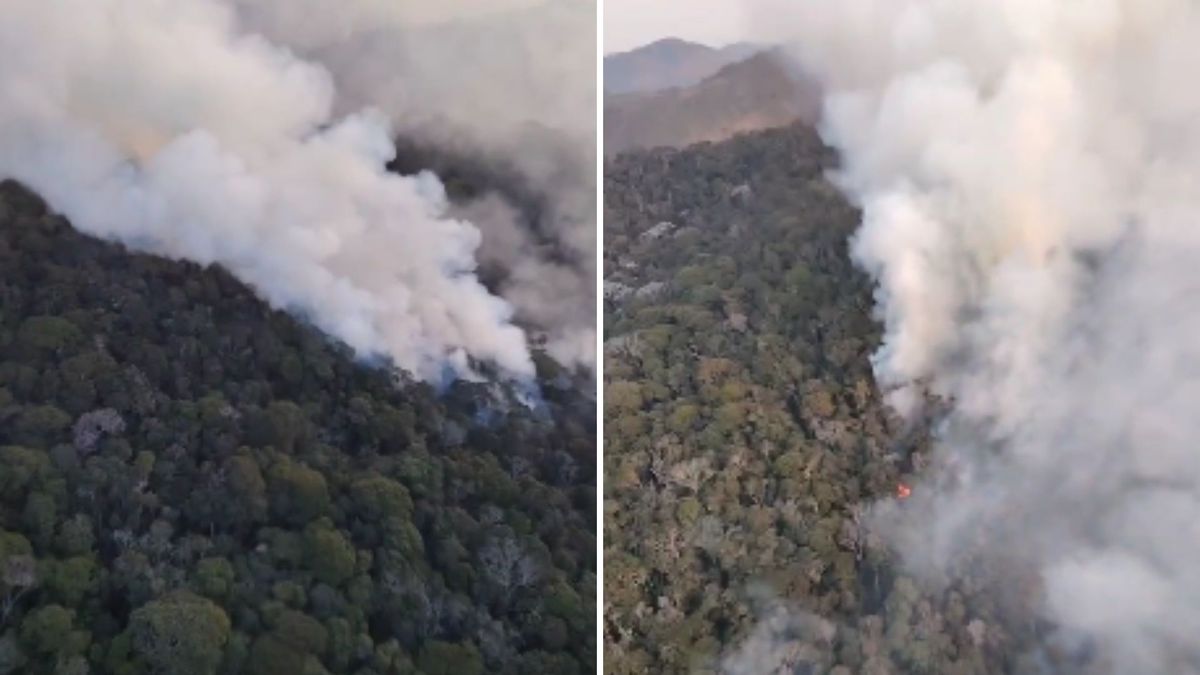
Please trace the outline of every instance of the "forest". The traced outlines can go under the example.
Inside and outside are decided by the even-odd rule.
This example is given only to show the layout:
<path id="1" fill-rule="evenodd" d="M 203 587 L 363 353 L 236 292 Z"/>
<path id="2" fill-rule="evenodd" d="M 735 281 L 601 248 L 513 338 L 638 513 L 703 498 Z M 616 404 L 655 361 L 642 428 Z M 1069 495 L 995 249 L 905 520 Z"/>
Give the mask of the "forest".
<path id="1" fill-rule="evenodd" d="M 909 576 L 889 546 L 863 521 L 867 506 L 903 492 L 929 453 L 929 429 L 904 427 L 885 406 L 872 376 L 870 357 L 880 342 L 869 279 L 851 262 L 849 243 L 860 216 L 828 179 L 837 159 L 809 126 L 797 124 L 716 143 L 622 154 L 606 160 L 604 191 L 604 375 L 605 669 L 607 673 L 865 674 L 1033 672 L 1065 656 L 1040 649 L 1020 592 L 999 596 L 974 583 L 969 573 L 935 584 Z"/>
<path id="2" fill-rule="evenodd" d="M 478 382 L 420 383 L 384 363 L 366 363 L 295 317 L 268 307 L 222 269 L 151 257 L 82 235 L 25 188 L 7 181 L 0 193 L 0 674 L 223 675 L 459 675 L 594 672 L 596 575 L 595 406 L 589 374 L 568 371 L 539 354 L 537 392 L 490 375 Z"/>

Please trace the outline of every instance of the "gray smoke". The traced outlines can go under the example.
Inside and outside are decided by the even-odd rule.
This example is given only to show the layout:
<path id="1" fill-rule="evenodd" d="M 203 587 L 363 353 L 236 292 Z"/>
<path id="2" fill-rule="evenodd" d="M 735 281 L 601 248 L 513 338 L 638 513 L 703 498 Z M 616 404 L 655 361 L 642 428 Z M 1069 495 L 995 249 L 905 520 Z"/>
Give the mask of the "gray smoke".
<path id="1" fill-rule="evenodd" d="M 845 0 L 837 3 L 795 2 L 796 55 L 827 88 L 823 135 L 845 158 L 839 182 L 864 210 L 853 253 L 878 282 L 878 311 L 886 326 L 885 343 L 876 356 L 877 377 L 899 411 L 918 415 L 924 392 L 953 403 L 953 413 L 939 439 L 937 478 L 915 487 L 914 497 L 883 520 L 914 571 L 938 577 L 969 556 L 1011 567 L 999 576 L 1032 574 L 1041 601 L 1034 607 L 1066 639 L 1088 639 L 1099 651 L 1097 662 L 1118 673 L 1200 673 L 1200 567 L 1200 372 L 1200 227 L 1200 90 L 1187 80 L 1200 64 L 1200 6 L 1185 0 Z"/>
<path id="2" fill-rule="evenodd" d="M 397 0 L 299 0 L 234 0 L 248 25 L 326 67 L 338 83 L 338 109 L 353 110 L 365 105 L 386 111 L 398 132 L 467 154 L 502 158 L 543 204 L 535 216 L 510 213 L 514 203 L 494 210 L 499 194 L 487 195 L 464 210 L 480 228 L 490 261 L 508 270 L 499 292 L 516 308 L 519 318 L 546 333 L 548 351 L 563 363 L 593 366 L 595 357 L 596 201 L 596 4 L 594 0 L 456 0 L 446 3 L 416 3 Z"/>
<path id="3" fill-rule="evenodd" d="M 464 31 L 491 38 L 496 68 L 514 67 L 502 54 L 541 48 L 509 41 L 534 38 L 533 27 L 565 0 L 538 5 L 512 1 L 417 3 L 379 0 L 275 3 L 274 19 L 290 17 L 296 24 L 277 33 L 246 8 L 266 11 L 273 3 L 238 3 L 231 0 L 9 0 L 0 7 L 0 176 L 18 180 L 38 192 L 82 230 L 162 255 L 225 266 L 274 306 L 297 312 L 364 355 L 384 355 L 421 377 L 439 378 L 448 365 L 463 376 L 471 373 L 470 360 L 489 361 L 516 378 L 533 374 L 528 336 L 514 322 L 514 302 L 492 294 L 476 277 L 477 255 L 488 228 L 453 217 L 444 187 L 432 173 L 402 177 L 385 169 L 395 152 L 392 136 L 425 111 L 421 125 L 451 136 L 451 127 L 467 129 L 480 147 L 516 151 L 517 127 L 535 124 L 575 140 L 587 132 L 565 126 L 565 106 L 540 108 L 527 98 L 490 99 L 491 109 L 455 107 L 458 101 L 485 101 L 497 84 L 486 66 L 470 72 L 405 37 L 411 33 Z M 403 67 L 378 61 L 356 81 L 321 50 L 349 54 L 353 45 L 390 40 L 413 45 Z M 594 70 L 562 85 L 567 91 L 595 90 Z M 553 317 L 541 329 L 565 334 L 580 328 Z M 390 97 L 408 90 L 425 108 Z M 439 108 L 462 119 L 433 115 Z M 585 35 L 577 50 L 589 54 Z M 433 96 L 434 81 L 445 94 Z"/>
<path id="4" fill-rule="evenodd" d="M 769 588 L 753 586 L 748 589 L 747 598 L 756 611 L 757 621 L 754 629 L 735 649 L 721 656 L 717 662 L 707 667 L 720 675 L 791 675 L 801 672 L 829 672 L 835 659 L 835 639 L 841 627 L 825 619 L 788 604 L 775 596 Z"/>

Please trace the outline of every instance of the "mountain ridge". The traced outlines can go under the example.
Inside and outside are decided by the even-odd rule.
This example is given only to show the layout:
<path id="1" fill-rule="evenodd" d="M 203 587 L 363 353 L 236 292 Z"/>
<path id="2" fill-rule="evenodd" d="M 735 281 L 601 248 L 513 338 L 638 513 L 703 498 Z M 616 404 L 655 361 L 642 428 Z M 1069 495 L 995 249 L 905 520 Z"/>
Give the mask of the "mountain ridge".
<path id="1" fill-rule="evenodd" d="M 628 51 L 605 55 L 604 60 L 604 95 L 657 91 L 673 87 L 689 86 L 697 83 L 729 64 L 746 58 L 761 50 L 762 46 L 747 42 L 735 43 L 721 47 L 714 47 L 673 37 L 668 37 Z"/>
<path id="2" fill-rule="evenodd" d="M 657 91 L 609 95 L 605 97 L 605 155 L 609 156 L 635 149 L 663 146 L 682 147 L 696 143 L 720 141 L 740 133 L 787 125 L 797 120 L 814 125 L 819 116 L 820 98 L 817 86 L 792 66 L 785 53 L 780 48 L 756 52 L 748 58 L 725 65 L 695 85 L 670 88 Z"/>

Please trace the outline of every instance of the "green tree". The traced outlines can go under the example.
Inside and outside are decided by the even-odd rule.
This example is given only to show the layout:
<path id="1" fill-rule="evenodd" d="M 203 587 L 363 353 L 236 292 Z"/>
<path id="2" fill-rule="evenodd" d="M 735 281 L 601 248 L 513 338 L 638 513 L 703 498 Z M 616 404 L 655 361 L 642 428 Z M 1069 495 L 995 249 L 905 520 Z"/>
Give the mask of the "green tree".
<path id="1" fill-rule="evenodd" d="M 54 405 L 40 405 L 23 408 L 14 421 L 11 428 L 12 437 L 17 443 L 34 447 L 49 447 L 56 443 L 66 439 L 66 432 L 72 421 L 69 415 Z"/>
<path id="2" fill-rule="evenodd" d="M 251 648 L 248 663 L 248 675 L 291 675 L 304 674 L 309 657 L 304 651 L 296 648 L 273 634 L 266 634 L 256 638 Z"/>
<path id="3" fill-rule="evenodd" d="M 356 557 L 354 546 L 325 520 L 312 523 L 306 528 L 304 537 L 305 559 L 319 581 L 336 587 L 347 580 L 354 573 Z"/>
<path id="4" fill-rule="evenodd" d="M 56 604 L 50 604 L 31 611 L 21 623 L 20 632 L 21 641 L 32 652 L 45 655 L 56 654 L 68 644 L 74 621 L 74 612 Z"/>
<path id="5" fill-rule="evenodd" d="M 55 499 L 51 496 L 42 492 L 31 492 L 26 501 L 23 517 L 25 530 L 30 533 L 34 541 L 41 548 L 47 547 L 52 539 L 58 518 L 58 507 Z"/>
<path id="6" fill-rule="evenodd" d="M 45 452 L 19 446 L 0 447 L 0 496 L 6 500 L 14 500 L 23 497 L 30 486 L 38 479 L 48 474 L 51 468 L 49 458 Z"/>
<path id="7" fill-rule="evenodd" d="M 220 599 L 225 597 L 232 591 L 236 578 L 236 574 L 228 559 L 221 557 L 203 558 L 197 563 L 195 577 L 196 588 L 202 594 L 213 599 Z"/>
<path id="8" fill-rule="evenodd" d="M 408 491 L 403 485 L 383 476 L 376 475 L 360 478 L 354 482 L 350 491 L 356 505 L 364 517 L 370 521 L 376 521 L 395 516 L 408 518 L 414 506 Z"/>
<path id="9" fill-rule="evenodd" d="M 71 607 L 78 606 L 84 598 L 95 590 L 98 582 L 96 561 L 90 556 L 77 556 L 62 560 L 47 560 L 42 566 L 42 579 L 46 590 L 57 600 Z"/>
<path id="10" fill-rule="evenodd" d="M 270 494 L 273 510 L 277 516 L 288 522 L 296 524 L 304 524 L 328 512 L 331 504 L 326 481 L 323 474 L 283 456 L 272 468 L 269 475 L 270 483 Z"/>
<path id="11" fill-rule="evenodd" d="M 268 507 L 267 486 L 258 464 L 247 452 L 233 457 L 228 460 L 226 467 L 229 488 L 226 497 L 229 503 L 229 507 L 227 522 L 232 525 L 252 526 L 266 521 Z"/>
<path id="12" fill-rule="evenodd" d="M 177 591 L 140 607 L 131 614 L 129 628 L 133 650 L 153 672 L 170 673 L 174 675 L 213 675 L 220 664 L 224 647 L 230 636 L 230 620 L 221 607 L 204 598 L 185 591 Z"/>
<path id="13" fill-rule="evenodd" d="M 71 556 L 92 553 L 95 542 L 92 520 L 85 514 L 79 513 L 62 522 L 59 528 L 58 534 L 55 540 L 57 550 L 64 555 Z"/>
<path id="14" fill-rule="evenodd" d="M 292 610 L 285 610 L 278 618 L 273 632 L 277 638 L 296 649 L 301 650 L 319 657 L 325 654 L 328 640 L 328 632 L 321 623 L 301 612 Z"/>
<path id="15" fill-rule="evenodd" d="M 17 341 L 20 346 L 28 350 L 27 353 L 39 355 L 47 353 L 57 353 L 81 342 L 82 334 L 74 324 L 62 317 L 50 316 L 33 316 L 22 322 L 17 334 Z"/>

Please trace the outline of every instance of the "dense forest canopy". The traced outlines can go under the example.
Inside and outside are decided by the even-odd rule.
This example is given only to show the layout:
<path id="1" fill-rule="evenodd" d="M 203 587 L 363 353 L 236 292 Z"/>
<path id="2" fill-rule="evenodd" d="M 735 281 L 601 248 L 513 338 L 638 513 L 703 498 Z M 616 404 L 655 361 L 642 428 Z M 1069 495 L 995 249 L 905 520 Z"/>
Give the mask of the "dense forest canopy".
<path id="1" fill-rule="evenodd" d="M 1038 627 L 1028 620 L 1022 587 L 1010 585 L 1006 602 L 973 583 L 970 573 L 942 585 L 912 578 L 863 517 L 868 506 L 901 491 L 928 456 L 928 429 L 902 425 L 883 404 L 869 361 L 880 340 L 869 280 L 852 264 L 848 248 L 860 216 L 826 178 L 836 159 L 811 128 L 798 124 L 715 143 L 626 154 L 610 159 L 605 166 L 605 495 L 605 670 L 616 675 L 640 673 L 961 673 L 1028 672 L 1063 655 L 1031 649 Z"/>
<path id="2" fill-rule="evenodd" d="M 439 391 L 382 364 L 362 364 L 345 348 L 283 312 L 271 310 L 225 271 L 138 254 L 80 234 L 22 186 L 0 183 L 0 588 L 0 674 L 354 674 L 592 673 L 595 662 L 595 405 L 586 381 L 539 355 L 539 396 L 502 381 L 456 382 Z"/>

